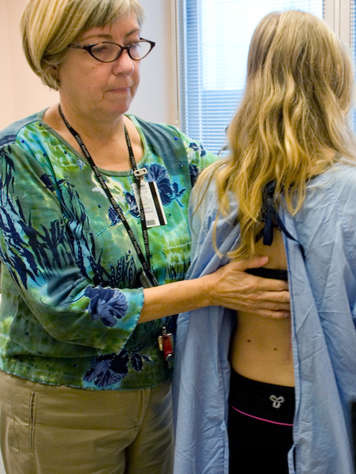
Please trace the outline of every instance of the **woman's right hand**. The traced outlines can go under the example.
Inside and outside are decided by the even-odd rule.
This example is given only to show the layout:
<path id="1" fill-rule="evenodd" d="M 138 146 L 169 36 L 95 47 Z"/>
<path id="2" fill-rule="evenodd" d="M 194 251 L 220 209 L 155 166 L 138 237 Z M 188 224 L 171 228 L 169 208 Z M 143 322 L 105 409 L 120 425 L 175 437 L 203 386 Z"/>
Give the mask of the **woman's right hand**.
<path id="1" fill-rule="evenodd" d="M 195 279 L 180 281 L 144 289 L 144 303 L 140 318 L 141 323 L 167 316 L 209 306 L 223 306 L 237 311 L 252 312 L 261 316 L 275 318 L 285 318 L 290 316 L 288 284 L 284 281 L 261 278 L 249 274 L 244 271 L 248 268 L 255 268 L 265 265 L 268 261 L 268 257 L 256 257 L 248 259 L 232 262 L 220 268 L 215 272 Z"/>

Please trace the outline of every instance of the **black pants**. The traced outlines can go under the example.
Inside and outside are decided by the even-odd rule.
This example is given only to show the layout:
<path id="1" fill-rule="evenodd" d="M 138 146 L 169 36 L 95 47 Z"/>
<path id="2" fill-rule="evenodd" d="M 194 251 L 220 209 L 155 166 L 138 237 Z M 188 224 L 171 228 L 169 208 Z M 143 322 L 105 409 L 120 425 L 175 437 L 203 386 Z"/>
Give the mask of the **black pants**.
<path id="1" fill-rule="evenodd" d="M 288 474 L 287 454 L 293 443 L 292 428 L 294 413 L 294 388 L 258 382 L 244 377 L 232 371 L 230 389 L 229 428 L 230 462 L 230 474 L 262 474 L 266 473 L 281 474 Z"/>

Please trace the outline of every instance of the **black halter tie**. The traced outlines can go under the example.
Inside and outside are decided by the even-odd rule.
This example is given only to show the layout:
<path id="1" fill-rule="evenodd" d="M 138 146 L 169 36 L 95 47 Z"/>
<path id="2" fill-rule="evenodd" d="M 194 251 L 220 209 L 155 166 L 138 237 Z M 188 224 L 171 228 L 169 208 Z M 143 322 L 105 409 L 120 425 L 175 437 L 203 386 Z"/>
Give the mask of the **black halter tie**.
<path id="1" fill-rule="evenodd" d="M 297 239 L 292 236 L 285 226 L 280 217 L 276 208 L 275 201 L 275 191 L 276 185 L 275 181 L 270 181 L 265 187 L 263 191 L 263 203 L 261 211 L 261 215 L 260 219 L 264 224 L 263 229 L 258 233 L 256 237 L 256 241 L 260 240 L 263 236 L 263 244 L 270 246 L 273 240 L 273 233 L 274 227 L 278 229 L 286 235 L 286 237 L 298 243 L 304 259 L 304 250 L 302 246 Z"/>

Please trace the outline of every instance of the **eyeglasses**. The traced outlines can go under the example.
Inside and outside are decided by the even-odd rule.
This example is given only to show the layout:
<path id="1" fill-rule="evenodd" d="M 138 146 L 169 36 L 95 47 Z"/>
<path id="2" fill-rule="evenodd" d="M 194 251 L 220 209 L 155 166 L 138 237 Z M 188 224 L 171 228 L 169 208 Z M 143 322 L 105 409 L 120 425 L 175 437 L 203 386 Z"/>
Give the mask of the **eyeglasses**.
<path id="1" fill-rule="evenodd" d="M 141 39 L 127 46 L 123 46 L 113 42 L 106 41 L 88 45 L 70 44 L 69 47 L 78 49 L 82 49 L 88 52 L 92 57 L 101 62 L 108 63 L 116 61 L 122 54 L 125 49 L 132 60 L 139 61 L 146 57 L 154 47 L 156 42 L 140 38 Z"/>

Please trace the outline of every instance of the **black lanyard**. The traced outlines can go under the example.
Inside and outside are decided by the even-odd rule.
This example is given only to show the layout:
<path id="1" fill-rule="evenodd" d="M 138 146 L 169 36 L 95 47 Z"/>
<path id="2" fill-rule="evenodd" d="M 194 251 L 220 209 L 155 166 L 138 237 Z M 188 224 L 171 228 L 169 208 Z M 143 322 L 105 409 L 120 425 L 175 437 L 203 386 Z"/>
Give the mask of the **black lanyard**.
<path id="1" fill-rule="evenodd" d="M 139 209 L 142 233 L 145 247 L 146 259 L 137 240 L 129 224 L 126 219 L 122 210 L 116 202 L 103 177 L 97 167 L 92 157 L 77 131 L 70 125 L 64 115 L 60 105 L 58 107 L 59 113 L 64 123 L 77 142 L 95 175 L 98 182 L 105 193 L 111 205 L 124 226 L 134 247 L 143 269 L 141 281 L 144 287 L 151 286 L 157 286 L 158 282 L 151 268 L 150 259 L 149 241 L 146 220 L 141 195 L 141 180 L 148 171 L 144 168 L 138 170 L 128 132 L 124 125 L 126 143 L 128 148 L 130 161 L 137 190 L 139 205 Z"/>

